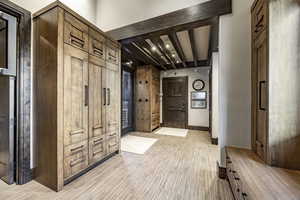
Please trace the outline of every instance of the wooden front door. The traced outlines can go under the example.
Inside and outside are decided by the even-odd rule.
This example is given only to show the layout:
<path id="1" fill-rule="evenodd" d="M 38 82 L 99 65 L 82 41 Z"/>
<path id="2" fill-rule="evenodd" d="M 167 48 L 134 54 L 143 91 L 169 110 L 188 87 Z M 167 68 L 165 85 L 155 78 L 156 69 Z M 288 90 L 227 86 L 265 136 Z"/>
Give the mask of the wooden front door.
<path id="1" fill-rule="evenodd" d="M 187 121 L 188 91 L 188 78 L 186 77 L 175 77 L 173 78 L 164 78 L 163 81 L 163 126 L 167 127 L 180 128 L 187 128 Z"/>
<path id="2" fill-rule="evenodd" d="M 255 43 L 254 56 L 254 60 L 256 68 L 257 73 L 256 86 L 256 100 L 257 98 L 256 107 L 256 136 L 255 134 L 256 150 L 257 154 L 264 160 L 266 160 L 266 156 L 267 126 L 268 99 L 267 80 L 267 45 L 266 34 L 261 34 Z"/>

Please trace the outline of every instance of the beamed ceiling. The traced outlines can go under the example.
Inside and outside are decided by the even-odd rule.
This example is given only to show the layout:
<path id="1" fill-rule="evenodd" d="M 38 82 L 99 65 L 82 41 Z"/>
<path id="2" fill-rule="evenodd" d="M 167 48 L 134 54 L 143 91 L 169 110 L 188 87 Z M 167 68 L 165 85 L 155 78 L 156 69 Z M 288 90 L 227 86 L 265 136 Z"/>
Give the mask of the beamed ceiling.
<path id="1" fill-rule="evenodd" d="M 215 45 L 215 35 L 213 25 L 218 22 L 218 18 L 211 20 L 207 20 L 206 23 L 202 23 L 198 26 L 193 25 L 189 27 L 187 26 L 181 28 L 175 27 L 177 28 L 157 32 L 142 36 L 119 41 L 122 43 L 122 61 L 123 65 L 137 66 L 150 64 L 156 66 L 162 70 L 175 69 L 191 67 L 207 66 L 210 65 L 211 53 L 218 47 L 213 47 Z"/>
<path id="2" fill-rule="evenodd" d="M 192 67 L 207 66 L 211 65 L 211 56 L 213 51 L 218 51 L 219 16 L 232 13 L 232 0 L 211 0 L 206 2 L 157 17 L 129 25 L 107 32 L 107 34 L 122 43 L 122 61 L 123 65 L 136 66 L 147 64 L 151 64 L 163 70 Z"/>

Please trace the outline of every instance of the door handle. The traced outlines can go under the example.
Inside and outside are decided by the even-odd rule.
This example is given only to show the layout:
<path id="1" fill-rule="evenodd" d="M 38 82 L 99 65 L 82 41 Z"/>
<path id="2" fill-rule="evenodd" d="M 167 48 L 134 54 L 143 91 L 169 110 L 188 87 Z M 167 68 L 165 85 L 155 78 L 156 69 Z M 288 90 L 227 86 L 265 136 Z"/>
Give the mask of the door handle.
<path id="1" fill-rule="evenodd" d="M 88 106 L 89 98 L 88 89 L 88 85 L 85 85 L 85 106 Z"/>
<path id="2" fill-rule="evenodd" d="M 105 107 L 106 103 L 106 88 L 103 88 L 103 92 L 104 104 L 103 104 Z"/>
<path id="3" fill-rule="evenodd" d="M 109 106 L 111 102 L 110 101 L 110 88 L 107 88 L 107 96 L 108 100 L 106 101 L 108 101 L 107 105 Z"/>
<path id="4" fill-rule="evenodd" d="M 260 110 L 264 110 L 265 112 L 266 108 L 264 106 L 263 108 L 262 101 L 262 94 L 263 96 L 262 91 L 263 84 L 264 86 L 266 83 L 266 81 L 260 81 L 259 84 L 259 108 Z"/>

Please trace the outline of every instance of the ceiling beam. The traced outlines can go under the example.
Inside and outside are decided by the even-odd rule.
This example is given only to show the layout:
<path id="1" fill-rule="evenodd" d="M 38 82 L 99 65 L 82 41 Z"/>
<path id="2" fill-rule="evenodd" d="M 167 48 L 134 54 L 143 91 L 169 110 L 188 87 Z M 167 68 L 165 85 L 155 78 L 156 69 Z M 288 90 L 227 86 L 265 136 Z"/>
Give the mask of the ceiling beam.
<path id="1" fill-rule="evenodd" d="M 165 65 L 168 63 L 164 63 L 166 62 L 162 59 L 161 58 L 156 51 L 151 51 L 151 46 L 145 41 L 143 40 L 141 41 L 134 42 L 138 45 L 143 48 L 147 49 L 150 54 L 150 56 L 151 56 L 156 60 L 157 60 L 160 65 L 160 67 L 164 70 L 168 69 L 163 65 Z"/>
<path id="2" fill-rule="evenodd" d="M 193 29 L 188 31 L 189 33 L 190 42 L 193 54 L 193 57 L 194 61 L 196 67 L 197 65 L 198 57 L 197 46 L 196 48 L 195 38 L 194 31 Z"/>
<path id="3" fill-rule="evenodd" d="M 211 26 L 210 35 L 210 40 L 209 47 L 208 58 L 211 62 L 212 57 L 212 53 L 215 52 L 217 52 L 219 49 L 219 17 L 215 17 L 217 18 L 214 18 L 214 21 Z"/>
<path id="4" fill-rule="evenodd" d="M 211 64 L 209 60 L 200 60 L 199 62 L 198 60 L 196 66 L 194 61 L 190 62 L 186 62 L 186 66 L 187 68 L 202 67 L 211 67 Z M 171 68 L 172 67 L 170 64 L 165 67 Z"/>
<path id="5" fill-rule="evenodd" d="M 165 58 L 170 62 L 172 67 L 175 69 L 177 68 L 172 58 L 172 56 L 170 56 L 163 42 L 160 38 L 152 38 L 150 39 L 152 43 L 156 46 Z"/>
<path id="6" fill-rule="evenodd" d="M 139 60 L 145 64 L 149 64 L 156 65 L 156 63 L 145 55 L 138 49 L 132 44 L 127 44 L 126 46 L 122 45 L 122 48 L 134 57 Z"/>
<path id="7" fill-rule="evenodd" d="M 168 36 L 174 47 L 177 52 L 178 55 L 181 60 L 184 67 L 187 67 L 186 62 L 187 62 L 186 59 L 184 52 L 181 45 L 179 41 L 176 33 L 174 32 L 168 35 Z"/>
<path id="8" fill-rule="evenodd" d="M 172 27 L 204 20 L 218 16 L 232 13 L 232 0 L 212 0 L 193 6 L 176 11 L 163 15 L 140 22 L 129 25 L 106 32 L 109 35 L 116 40 L 122 40 L 139 36 L 143 35 L 148 33 L 155 32 L 170 28 Z"/>

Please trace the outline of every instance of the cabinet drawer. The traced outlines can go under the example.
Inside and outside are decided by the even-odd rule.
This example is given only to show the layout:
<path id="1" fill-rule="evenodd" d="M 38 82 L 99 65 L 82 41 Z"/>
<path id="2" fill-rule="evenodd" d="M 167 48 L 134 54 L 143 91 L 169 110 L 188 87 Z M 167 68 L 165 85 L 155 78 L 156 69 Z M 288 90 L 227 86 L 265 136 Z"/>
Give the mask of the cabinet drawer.
<path id="1" fill-rule="evenodd" d="M 106 152 L 105 139 L 104 137 L 96 137 L 91 139 L 90 138 L 89 145 L 89 164 L 92 164 L 98 161 L 99 161 L 106 156 Z"/>
<path id="2" fill-rule="evenodd" d="M 119 123 L 114 122 L 116 123 L 108 123 L 106 129 L 106 131 L 107 133 L 118 132 L 118 127 L 119 129 L 118 124 Z"/>
<path id="3" fill-rule="evenodd" d="M 117 133 L 110 133 L 108 134 L 107 143 L 107 153 L 110 154 L 115 152 L 119 150 L 119 137 Z"/>
<path id="4" fill-rule="evenodd" d="M 87 144 L 88 146 L 87 140 L 74 144 L 67 146 L 64 147 L 64 156 L 65 158 L 68 157 L 72 156 L 76 154 L 80 154 L 83 155 L 87 153 L 88 151 Z"/>
<path id="5" fill-rule="evenodd" d="M 69 157 L 65 157 L 64 160 L 64 179 L 70 178 L 71 176 L 75 175 L 79 172 L 88 167 L 88 154 L 86 150 L 74 154 L 71 154 Z"/>
<path id="6" fill-rule="evenodd" d="M 253 19 L 254 23 L 253 26 L 254 37 L 256 37 L 260 35 L 266 28 L 267 24 L 267 6 L 264 0 L 259 0 L 254 10 L 253 15 Z"/>
<path id="7" fill-rule="evenodd" d="M 66 12 L 65 13 L 64 32 L 64 42 L 75 47 L 83 50 L 88 52 L 88 45 L 89 47 L 88 40 L 88 26 L 83 23 L 70 14 Z"/>
<path id="8" fill-rule="evenodd" d="M 120 64 L 119 63 L 119 48 L 115 46 L 110 42 L 108 42 L 106 46 L 106 61 L 116 65 Z"/>
<path id="9" fill-rule="evenodd" d="M 89 29 L 89 52 L 90 54 L 100 58 L 104 60 L 105 60 L 105 37 L 103 36 L 99 33 L 93 30 L 94 29 Z"/>

